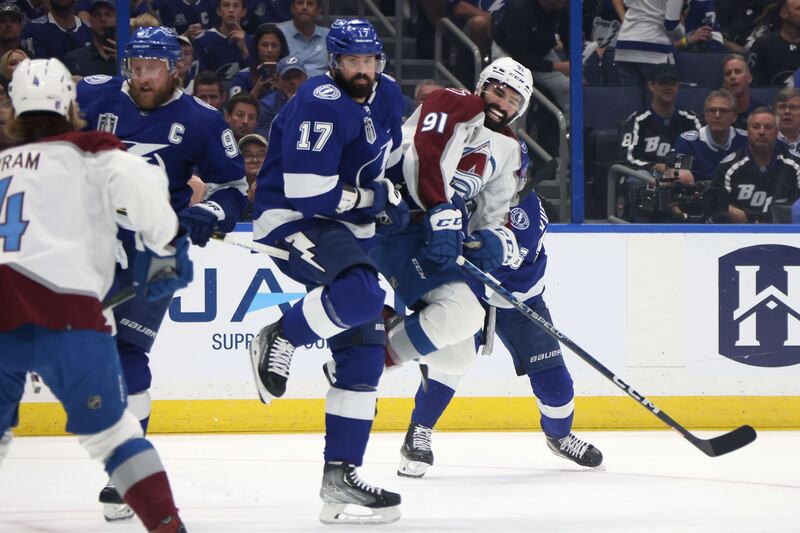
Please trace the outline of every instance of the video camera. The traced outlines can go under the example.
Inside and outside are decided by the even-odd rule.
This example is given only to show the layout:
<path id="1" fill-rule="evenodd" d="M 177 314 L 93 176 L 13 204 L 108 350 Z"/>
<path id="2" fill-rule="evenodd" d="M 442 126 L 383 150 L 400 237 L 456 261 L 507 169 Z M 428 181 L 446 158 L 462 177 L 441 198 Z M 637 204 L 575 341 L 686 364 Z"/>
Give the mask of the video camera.
<path id="1" fill-rule="evenodd" d="M 632 220 L 642 222 L 716 223 L 725 221 L 729 204 L 727 190 L 713 186 L 711 181 L 700 181 L 691 186 L 681 184 L 679 178 L 680 170 L 692 170 L 693 156 L 671 152 L 664 158 L 667 171 L 663 176 L 656 176 L 656 186 L 628 187 L 628 203 Z"/>

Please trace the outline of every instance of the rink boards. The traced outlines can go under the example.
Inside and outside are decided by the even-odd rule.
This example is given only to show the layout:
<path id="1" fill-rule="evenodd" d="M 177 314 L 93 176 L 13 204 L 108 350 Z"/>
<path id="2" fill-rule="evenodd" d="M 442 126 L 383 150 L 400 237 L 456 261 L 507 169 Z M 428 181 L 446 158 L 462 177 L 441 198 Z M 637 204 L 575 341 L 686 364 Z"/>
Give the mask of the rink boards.
<path id="1" fill-rule="evenodd" d="M 697 428 L 729 427 L 746 422 L 762 428 L 799 428 L 800 420 L 800 237 L 794 234 L 700 233 L 605 233 L 557 231 L 547 236 L 548 269 L 546 297 L 557 328 L 684 425 Z M 326 383 L 319 368 L 328 357 L 324 342 L 296 351 L 287 396 L 266 407 L 257 402 L 246 347 L 255 331 L 280 317 L 281 309 L 302 296 L 304 288 L 284 276 L 267 257 L 214 241 L 206 249 L 192 248 L 196 271 L 194 284 L 176 295 L 152 353 L 154 413 L 150 430 L 159 432 L 226 431 L 315 431 L 323 428 Z M 497 339 L 493 356 L 479 356 L 476 367 L 462 379 L 457 398 L 441 422 L 442 429 L 537 429 L 538 417 L 527 379 L 515 376 L 508 353 Z M 566 355 L 577 395 L 575 425 L 580 428 L 659 428 L 661 423 L 572 353 Z M 381 382 L 377 429 L 406 429 L 419 377 L 417 365 L 386 373 Z M 26 389 L 19 434 L 62 434 L 63 413 L 46 390 L 36 396 Z"/>

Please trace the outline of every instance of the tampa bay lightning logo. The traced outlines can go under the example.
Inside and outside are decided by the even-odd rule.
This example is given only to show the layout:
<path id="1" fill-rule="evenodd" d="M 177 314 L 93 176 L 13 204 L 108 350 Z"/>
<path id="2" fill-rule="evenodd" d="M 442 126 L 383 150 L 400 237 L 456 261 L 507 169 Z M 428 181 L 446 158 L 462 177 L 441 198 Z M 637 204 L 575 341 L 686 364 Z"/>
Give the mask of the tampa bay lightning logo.
<path id="1" fill-rule="evenodd" d="M 800 249 L 783 245 L 762 245 L 742 248 L 719 258 L 719 354 L 743 364 L 764 367 L 779 367 L 800 364 Z"/>
<path id="2" fill-rule="evenodd" d="M 526 212 L 522 208 L 516 207 L 510 210 L 509 217 L 512 226 L 517 229 L 522 230 L 527 229 L 530 225 L 530 220 Z"/>
<path id="3" fill-rule="evenodd" d="M 325 100 L 336 100 L 341 97 L 341 93 L 334 85 L 330 84 L 326 84 L 318 87 L 313 91 L 313 96 Z"/>
<path id="4" fill-rule="evenodd" d="M 82 78 L 86 83 L 94 85 L 98 84 L 102 84 L 107 82 L 113 78 L 107 75 L 92 75 Z"/>

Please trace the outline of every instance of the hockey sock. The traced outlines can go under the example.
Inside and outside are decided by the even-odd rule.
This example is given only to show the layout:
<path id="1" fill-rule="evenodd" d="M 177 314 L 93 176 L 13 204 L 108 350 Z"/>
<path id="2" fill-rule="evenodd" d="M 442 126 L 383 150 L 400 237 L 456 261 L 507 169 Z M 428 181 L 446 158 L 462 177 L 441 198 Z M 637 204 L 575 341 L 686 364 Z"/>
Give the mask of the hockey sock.
<path id="1" fill-rule="evenodd" d="M 117 491 L 142 521 L 148 531 L 155 529 L 167 517 L 178 515 L 167 476 L 158 455 L 152 445 L 145 438 L 135 438 L 127 441 L 116 448 L 104 465 Z"/>
<path id="2" fill-rule="evenodd" d="M 438 380 L 440 376 L 436 376 L 437 380 L 429 376 L 426 392 L 421 383 L 415 397 L 415 405 L 411 419 L 412 423 L 419 424 L 429 428 L 434 428 L 439 419 L 446 409 L 455 394 L 455 388 L 447 385 Z M 457 381 L 459 377 L 453 376 Z"/>
<path id="3" fill-rule="evenodd" d="M 128 409 L 139 421 L 145 434 L 147 433 L 151 411 L 151 397 L 148 390 L 133 394 L 130 394 L 128 398 Z"/>
<path id="4" fill-rule="evenodd" d="M 529 376 L 541 416 L 540 421 L 543 432 L 548 436 L 558 438 L 566 437 L 570 433 L 574 415 L 573 384 L 570 374 L 564 365 L 533 373 Z"/>
<path id="5" fill-rule="evenodd" d="M 350 391 L 333 387 L 329 390 L 326 400 L 326 442 L 324 454 L 325 461 L 345 461 L 358 466 L 362 465 L 364 455 L 375 413 L 376 391 Z"/>

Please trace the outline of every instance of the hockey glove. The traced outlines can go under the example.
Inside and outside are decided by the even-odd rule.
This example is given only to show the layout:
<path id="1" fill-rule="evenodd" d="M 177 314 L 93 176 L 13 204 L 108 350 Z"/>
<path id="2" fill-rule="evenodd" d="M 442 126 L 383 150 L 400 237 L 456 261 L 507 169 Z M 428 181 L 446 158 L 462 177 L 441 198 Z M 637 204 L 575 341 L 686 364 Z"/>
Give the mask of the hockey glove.
<path id="1" fill-rule="evenodd" d="M 444 265 L 454 265 L 456 260 L 461 253 L 463 239 L 462 228 L 462 212 L 452 204 L 442 203 L 428 211 L 424 220 L 426 231 L 426 245 L 423 253 L 425 257 L 434 262 Z"/>
<path id="2" fill-rule="evenodd" d="M 466 259 L 485 272 L 494 270 L 504 265 L 509 265 L 519 257 L 519 249 L 514 234 L 507 228 L 501 227 L 494 229 L 485 229 L 476 231 L 464 240 L 464 247 L 463 254 Z"/>
<path id="3" fill-rule="evenodd" d="M 171 295 L 176 291 L 187 286 L 193 280 L 193 265 L 188 256 L 189 244 L 188 237 L 183 234 L 178 236 L 168 248 L 171 255 L 161 256 L 146 248 L 142 251 L 137 250 L 134 260 L 134 286 L 137 296 L 144 297 L 150 301 L 160 300 Z"/>
<path id="4" fill-rule="evenodd" d="M 217 224 L 225 219 L 225 213 L 221 206 L 215 202 L 211 201 L 205 201 L 184 209 L 179 214 L 180 224 L 186 229 L 193 244 L 203 247 L 207 244 L 212 235 Z"/>
<path id="5" fill-rule="evenodd" d="M 373 190 L 375 200 L 371 210 L 377 220 L 376 233 L 383 235 L 393 235 L 403 230 L 408 224 L 410 219 L 408 206 L 394 186 L 389 180 L 376 180 L 366 186 Z M 377 205 L 379 196 L 382 205 Z"/>

